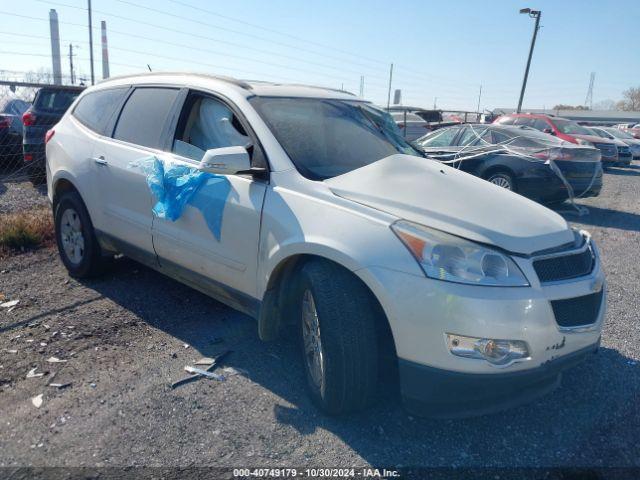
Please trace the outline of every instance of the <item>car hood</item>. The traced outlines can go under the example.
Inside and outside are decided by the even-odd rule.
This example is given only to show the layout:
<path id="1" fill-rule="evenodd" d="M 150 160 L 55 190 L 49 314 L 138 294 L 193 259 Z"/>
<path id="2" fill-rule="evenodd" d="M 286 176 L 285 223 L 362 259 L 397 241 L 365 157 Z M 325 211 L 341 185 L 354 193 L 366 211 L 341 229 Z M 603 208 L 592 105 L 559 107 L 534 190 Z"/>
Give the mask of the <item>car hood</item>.
<path id="1" fill-rule="evenodd" d="M 527 254 L 569 243 L 574 240 L 573 234 L 565 220 L 558 214 L 526 198 L 461 171 L 421 157 L 397 154 L 390 156 L 366 166 L 324 181 L 331 191 L 336 195 L 413 222 L 479 242 L 492 245 L 516 253 Z"/>

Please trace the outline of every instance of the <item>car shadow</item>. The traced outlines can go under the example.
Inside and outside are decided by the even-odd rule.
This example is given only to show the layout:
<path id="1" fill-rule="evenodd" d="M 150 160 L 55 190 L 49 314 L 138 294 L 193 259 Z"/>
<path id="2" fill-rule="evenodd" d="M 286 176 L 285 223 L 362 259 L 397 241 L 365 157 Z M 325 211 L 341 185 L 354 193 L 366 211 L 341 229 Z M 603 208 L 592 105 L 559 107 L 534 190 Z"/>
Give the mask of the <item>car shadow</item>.
<path id="1" fill-rule="evenodd" d="M 605 170 L 606 175 L 607 174 L 621 176 L 640 176 L 640 166 L 631 164 L 627 166 L 609 167 Z"/>
<path id="2" fill-rule="evenodd" d="M 559 204 L 549 208 L 551 208 L 561 215 L 568 221 L 576 222 L 581 224 L 632 231 L 640 231 L 640 214 L 615 210 L 588 205 L 583 205 L 589 210 L 588 214 L 580 216 L 578 212 L 573 210 L 569 203 Z"/>
<path id="3" fill-rule="evenodd" d="M 107 275 L 99 279 L 82 281 L 85 285 L 133 313 L 149 325 L 160 330 L 197 350 L 202 356 L 212 356 L 227 348 L 233 351 L 224 364 L 246 371 L 251 381 L 272 392 L 280 399 L 272 409 L 277 422 L 291 427 L 303 436 L 322 430 L 330 432 L 367 462 L 374 465 L 435 466 L 592 465 L 596 451 L 601 465 L 626 465 L 640 454 L 638 447 L 608 442 L 608 437 L 633 438 L 640 412 L 637 396 L 640 374 L 637 363 L 616 350 L 605 347 L 564 375 L 562 388 L 530 404 L 492 415 L 458 420 L 437 420 L 410 416 L 403 410 L 396 380 L 392 378 L 381 382 L 374 406 L 364 412 L 340 417 L 328 417 L 315 408 L 306 393 L 305 380 L 295 333 L 288 332 L 279 340 L 266 343 L 259 340 L 255 321 L 183 285 L 127 259 L 116 260 Z"/>

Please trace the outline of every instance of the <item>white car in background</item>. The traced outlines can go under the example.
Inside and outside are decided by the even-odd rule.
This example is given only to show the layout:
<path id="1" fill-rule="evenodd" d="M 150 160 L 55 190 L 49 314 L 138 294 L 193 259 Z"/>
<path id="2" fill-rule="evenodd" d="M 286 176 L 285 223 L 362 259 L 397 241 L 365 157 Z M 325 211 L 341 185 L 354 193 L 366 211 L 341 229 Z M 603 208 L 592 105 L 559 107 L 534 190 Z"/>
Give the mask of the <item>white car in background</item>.
<path id="1" fill-rule="evenodd" d="M 598 349 L 606 302 L 606 287 L 597 249 L 587 233 L 572 230 L 561 216 L 519 195 L 421 156 L 403 139 L 389 114 L 349 94 L 320 88 L 260 83 L 193 74 L 151 74 L 111 79 L 86 90 L 47 136 L 47 180 L 61 259 L 73 277 L 96 275 L 108 256 L 121 252 L 256 318 L 261 339 L 274 339 L 279 335 L 299 334 L 309 391 L 317 406 L 334 415 L 364 408 L 384 385 L 379 384 L 379 368 L 389 356 L 398 367 L 401 392 L 408 410 L 429 415 L 480 414 L 524 401 L 558 386 L 561 372 Z"/>

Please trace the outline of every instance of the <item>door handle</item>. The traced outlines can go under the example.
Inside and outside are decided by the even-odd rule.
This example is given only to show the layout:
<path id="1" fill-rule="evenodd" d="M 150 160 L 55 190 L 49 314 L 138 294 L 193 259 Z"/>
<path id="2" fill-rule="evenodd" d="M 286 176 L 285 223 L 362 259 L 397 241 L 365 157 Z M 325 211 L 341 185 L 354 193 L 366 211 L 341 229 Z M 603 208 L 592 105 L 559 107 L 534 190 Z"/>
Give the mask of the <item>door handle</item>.
<path id="1" fill-rule="evenodd" d="M 105 156 L 100 156 L 96 158 L 93 158 L 94 162 L 100 165 L 108 165 L 108 161 L 103 157 Z"/>

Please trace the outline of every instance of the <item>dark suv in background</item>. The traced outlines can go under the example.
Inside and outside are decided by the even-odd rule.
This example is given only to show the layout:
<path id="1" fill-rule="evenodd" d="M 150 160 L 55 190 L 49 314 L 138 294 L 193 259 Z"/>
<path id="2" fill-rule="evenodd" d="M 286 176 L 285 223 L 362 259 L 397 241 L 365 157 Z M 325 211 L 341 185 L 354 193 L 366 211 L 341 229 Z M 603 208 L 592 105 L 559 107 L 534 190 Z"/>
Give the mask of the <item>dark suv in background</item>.
<path id="1" fill-rule="evenodd" d="M 496 119 L 494 123 L 504 125 L 527 126 L 557 137 L 560 139 L 576 144 L 589 145 L 599 149 L 601 153 L 601 158 L 603 166 L 614 165 L 618 163 L 618 150 L 615 142 L 595 135 L 586 128 L 569 119 L 562 118 L 549 115 L 535 114 L 510 114 L 504 115 Z"/>
<path id="2" fill-rule="evenodd" d="M 22 122 L 24 126 L 23 137 L 23 156 L 29 178 L 34 184 L 43 183 L 45 176 L 45 136 L 47 131 L 60 120 L 68 108 L 85 87 L 78 87 L 57 85 L 41 88 L 36 94 L 32 106 L 22 115 Z"/>

